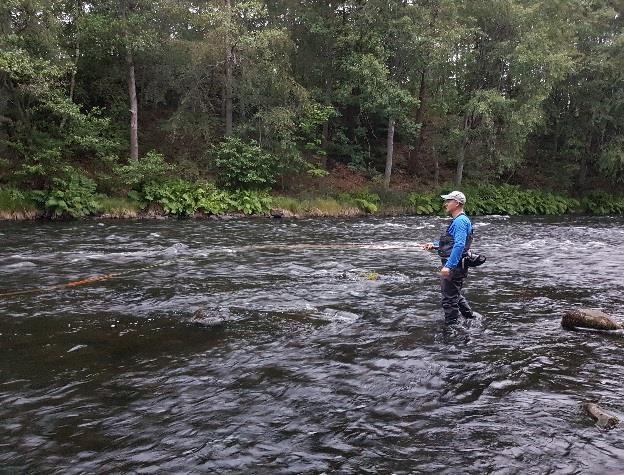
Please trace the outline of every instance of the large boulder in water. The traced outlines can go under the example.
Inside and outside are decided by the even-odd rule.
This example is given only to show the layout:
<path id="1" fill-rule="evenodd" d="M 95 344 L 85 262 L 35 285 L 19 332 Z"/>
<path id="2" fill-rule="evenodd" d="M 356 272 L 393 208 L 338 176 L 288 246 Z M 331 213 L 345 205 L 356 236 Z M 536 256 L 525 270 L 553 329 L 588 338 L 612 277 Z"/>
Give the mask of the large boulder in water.
<path id="1" fill-rule="evenodd" d="M 229 309 L 222 307 L 215 308 L 202 308 L 195 311 L 190 320 L 193 324 L 200 325 L 206 327 L 216 327 L 221 326 L 232 320 Z"/>
<path id="2" fill-rule="evenodd" d="M 607 314 L 599 310 L 593 309 L 582 309 L 576 309 L 565 312 L 561 322 L 562 326 L 567 329 L 582 328 L 587 328 L 599 330 L 613 330 L 624 329 L 624 324 L 617 321 Z"/>

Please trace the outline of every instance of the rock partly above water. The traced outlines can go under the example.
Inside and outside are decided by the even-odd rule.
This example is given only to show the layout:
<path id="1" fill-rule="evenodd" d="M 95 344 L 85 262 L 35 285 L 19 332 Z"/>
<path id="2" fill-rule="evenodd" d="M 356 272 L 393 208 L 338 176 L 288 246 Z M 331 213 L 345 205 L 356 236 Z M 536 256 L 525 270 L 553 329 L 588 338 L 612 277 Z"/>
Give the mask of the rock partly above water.
<path id="1" fill-rule="evenodd" d="M 613 330 L 624 329 L 624 324 L 621 323 L 615 320 L 609 315 L 599 310 L 593 309 L 575 309 L 566 312 L 563 317 L 561 323 L 563 327 L 567 329 L 582 328 L 587 328 L 599 330 Z"/>
<path id="2" fill-rule="evenodd" d="M 618 417 L 603 409 L 595 403 L 586 403 L 585 408 L 592 418 L 594 418 L 597 422 L 597 423 L 601 428 L 610 429 L 618 425 L 620 421 Z"/>

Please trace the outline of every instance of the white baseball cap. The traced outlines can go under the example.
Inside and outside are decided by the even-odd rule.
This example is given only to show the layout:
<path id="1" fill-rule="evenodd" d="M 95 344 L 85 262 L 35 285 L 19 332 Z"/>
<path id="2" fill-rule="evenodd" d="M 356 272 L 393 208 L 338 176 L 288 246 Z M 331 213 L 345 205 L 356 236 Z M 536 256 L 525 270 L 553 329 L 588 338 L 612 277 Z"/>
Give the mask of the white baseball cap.
<path id="1" fill-rule="evenodd" d="M 445 200 L 454 200 L 462 204 L 465 204 L 466 200 L 465 196 L 462 192 L 458 191 L 453 191 L 448 194 L 440 196 Z"/>

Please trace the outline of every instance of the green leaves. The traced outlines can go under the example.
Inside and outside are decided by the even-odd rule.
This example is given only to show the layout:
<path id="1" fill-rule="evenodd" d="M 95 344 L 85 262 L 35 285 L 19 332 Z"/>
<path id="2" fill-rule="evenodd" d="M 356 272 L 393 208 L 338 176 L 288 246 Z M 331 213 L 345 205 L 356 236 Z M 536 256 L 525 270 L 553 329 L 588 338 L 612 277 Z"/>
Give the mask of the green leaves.
<path id="1" fill-rule="evenodd" d="M 420 215 L 427 215 L 440 214 L 441 210 L 440 200 L 439 195 L 431 194 L 427 194 L 423 195 L 415 193 L 410 193 L 407 199 L 409 206 L 413 208 L 415 214 Z"/>
<path id="2" fill-rule="evenodd" d="M 466 208 L 467 213 L 476 215 L 487 214 L 526 215 L 558 215 L 577 212 L 579 208 L 579 202 L 575 199 L 548 192 L 536 190 L 524 190 L 516 186 L 506 185 L 498 186 L 486 185 L 473 188 L 466 188 L 467 201 Z"/>
<path id="3" fill-rule="evenodd" d="M 247 215 L 264 213 L 270 209 L 271 199 L 268 194 L 255 191 L 246 190 L 231 192 L 220 190 L 210 183 L 194 183 L 182 180 L 173 180 L 159 183 L 151 183 L 145 186 L 141 199 L 148 203 L 155 203 L 161 205 L 165 213 L 181 217 L 191 216 L 198 212 L 214 215 L 218 215 L 230 212 L 240 212 Z"/>
<path id="4" fill-rule="evenodd" d="M 245 143 L 240 138 L 229 137 L 213 149 L 215 167 L 219 174 L 219 182 L 228 189 L 237 190 L 265 190 L 270 188 L 276 180 L 278 161 L 275 156 L 262 150 L 255 142 Z"/>
<path id="5" fill-rule="evenodd" d="M 77 172 L 72 172 L 65 178 L 57 178 L 53 180 L 54 185 L 47 193 L 43 193 L 39 195 L 40 202 L 42 202 L 45 209 L 52 217 L 57 218 L 65 217 L 80 218 L 94 214 L 100 210 L 101 206 L 100 199 L 100 195 L 96 194 L 96 186 L 94 181 Z"/>
<path id="6" fill-rule="evenodd" d="M 338 202 L 350 205 L 353 205 L 366 213 L 373 214 L 378 211 L 380 202 L 380 195 L 366 191 L 358 191 L 360 192 L 342 193 L 338 195 Z"/>
<path id="7" fill-rule="evenodd" d="M 174 167 L 166 162 L 163 155 L 154 151 L 150 151 L 144 157 L 137 161 L 124 166 L 119 167 L 116 171 L 118 175 L 123 183 L 137 189 L 141 189 L 142 186 L 148 183 L 161 181 L 173 172 Z"/>

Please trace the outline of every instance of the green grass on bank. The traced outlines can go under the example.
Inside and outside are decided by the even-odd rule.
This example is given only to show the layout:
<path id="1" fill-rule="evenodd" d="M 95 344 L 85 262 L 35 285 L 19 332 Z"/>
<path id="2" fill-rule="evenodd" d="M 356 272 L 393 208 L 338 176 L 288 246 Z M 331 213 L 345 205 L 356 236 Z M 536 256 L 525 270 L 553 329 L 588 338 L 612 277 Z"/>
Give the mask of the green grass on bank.
<path id="1" fill-rule="evenodd" d="M 32 219 L 41 213 L 36 204 L 28 194 L 13 188 L 0 188 L 0 219 Z"/>
<path id="2" fill-rule="evenodd" d="M 326 216 L 347 217 L 367 214 L 382 215 L 444 215 L 440 194 L 450 191 L 452 187 L 422 193 L 393 191 L 376 193 L 368 190 L 362 190 L 328 196 L 283 196 L 254 191 L 224 191 L 209 183 L 196 183 L 180 180 L 147 185 L 144 191 L 134 191 L 123 197 L 110 197 L 99 194 L 91 184 L 82 185 L 74 183 L 65 189 L 25 192 L 12 188 L 0 188 L 0 219 L 31 219 L 38 216 L 75 218 L 89 216 L 129 218 L 159 214 L 183 217 L 187 216 L 239 214 L 267 216 L 273 210 L 283 210 L 285 215 L 319 217 Z M 595 193 L 578 199 L 540 190 L 523 189 L 508 185 L 485 185 L 462 188 L 467 196 L 466 212 L 470 215 L 558 215 L 571 214 L 616 215 L 624 214 L 624 196 L 617 197 L 604 193 Z"/>
<path id="3" fill-rule="evenodd" d="M 100 211 L 103 216 L 115 218 L 135 218 L 139 216 L 141 211 L 139 203 L 128 198 L 116 197 L 103 197 L 99 200 L 100 206 Z"/>
<path id="4" fill-rule="evenodd" d="M 356 216 L 362 214 L 362 211 L 354 204 L 331 197 L 304 198 L 300 198 L 285 196 L 274 196 L 271 198 L 272 208 L 285 210 L 295 215 L 314 216 Z"/>

